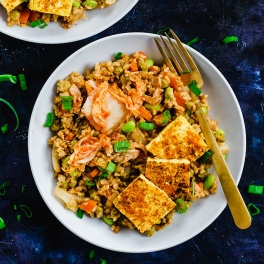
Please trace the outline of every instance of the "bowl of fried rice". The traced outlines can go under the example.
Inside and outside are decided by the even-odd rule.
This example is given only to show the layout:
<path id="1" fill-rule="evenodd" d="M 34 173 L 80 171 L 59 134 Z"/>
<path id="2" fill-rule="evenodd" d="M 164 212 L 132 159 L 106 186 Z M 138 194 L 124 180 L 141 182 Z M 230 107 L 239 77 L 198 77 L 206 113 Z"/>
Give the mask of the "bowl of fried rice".
<path id="1" fill-rule="evenodd" d="M 211 224 L 221 213 L 227 204 L 224 194 L 212 164 L 210 150 L 204 138 L 195 114 L 195 107 L 192 102 L 188 86 L 184 86 L 180 78 L 164 64 L 154 41 L 155 34 L 141 33 L 125 33 L 111 36 L 94 42 L 78 50 L 64 61 L 49 77 L 37 98 L 30 121 L 28 136 L 29 159 L 34 179 L 41 196 L 51 211 L 66 228 L 89 243 L 114 251 L 133 253 L 152 252 L 176 246 L 192 238 Z M 244 164 L 246 140 L 243 117 L 238 102 L 232 89 L 224 77 L 210 61 L 191 47 L 187 47 L 200 70 L 205 82 L 199 97 L 203 111 L 236 183 L 240 180 Z"/>
<path id="2" fill-rule="evenodd" d="M 0 2 L 0 31 L 9 36 L 19 39 L 35 43 L 50 44 L 68 43 L 81 40 L 97 34 L 108 28 L 117 22 L 122 18 L 137 4 L 138 0 L 123 1 L 121 0 L 91 0 L 87 1 L 83 0 L 67 0 L 62 2 L 56 0 L 47 2 L 46 0 L 36 1 L 31 0 L 27 1 L 19 0 L 8 0 Z"/>

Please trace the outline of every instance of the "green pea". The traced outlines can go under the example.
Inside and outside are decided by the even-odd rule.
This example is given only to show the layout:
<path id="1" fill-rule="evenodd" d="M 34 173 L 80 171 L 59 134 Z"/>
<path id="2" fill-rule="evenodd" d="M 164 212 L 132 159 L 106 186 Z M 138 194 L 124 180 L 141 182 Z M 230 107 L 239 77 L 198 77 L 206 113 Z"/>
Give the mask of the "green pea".
<path id="1" fill-rule="evenodd" d="M 170 82 L 165 79 L 161 79 L 161 87 L 164 88 L 168 87 L 170 83 L 168 83 Z"/>
<path id="2" fill-rule="evenodd" d="M 220 140 L 221 141 L 225 141 L 225 132 L 223 130 L 219 129 L 218 129 L 214 135 L 216 139 Z"/>
<path id="3" fill-rule="evenodd" d="M 96 8 L 98 4 L 97 1 L 91 0 L 83 2 L 83 5 L 87 6 L 86 5 L 91 7 L 92 9 Z"/>
<path id="4" fill-rule="evenodd" d="M 211 188 L 214 181 L 214 179 L 215 179 L 213 174 L 208 174 L 205 178 L 204 183 L 203 181 L 203 185 L 204 189 L 208 189 L 207 190 Z"/>
<path id="5" fill-rule="evenodd" d="M 169 95 L 173 94 L 173 88 L 169 87 L 167 87 L 165 91 L 165 99 L 171 99 L 171 96 Z"/>
<path id="6" fill-rule="evenodd" d="M 152 59 L 148 59 L 144 61 L 139 63 L 140 68 L 144 71 L 148 71 L 150 67 L 154 65 L 154 61 Z"/>
<path id="7" fill-rule="evenodd" d="M 13 10 L 10 12 L 10 16 L 11 20 L 15 21 L 19 19 L 20 17 L 20 12 L 17 10 Z"/>

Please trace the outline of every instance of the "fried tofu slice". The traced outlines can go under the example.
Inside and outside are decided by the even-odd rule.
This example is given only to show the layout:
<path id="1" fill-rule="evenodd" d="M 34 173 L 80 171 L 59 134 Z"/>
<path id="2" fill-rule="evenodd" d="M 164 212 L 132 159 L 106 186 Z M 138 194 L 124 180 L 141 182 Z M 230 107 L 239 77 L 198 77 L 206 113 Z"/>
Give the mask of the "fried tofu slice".
<path id="1" fill-rule="evenodd" d="M 180 160 L 176 159 L 166 160 L 167 159 L 151 158 L 149 157 L 147 160 L 146 167 L 145 176 L 157 186 L 164 191 L 171 197 L 175 197 L 175 191 L 188 193 L 190 186 L 190 161 L 185 159 Z"/>
<path id="2" fill-rule="evenodd" d="M 193 162 L 200 157 L 209 149 L 207 145 L 204 141 L 187 120 L 183 116 L 179 116 L 162 130 L 157 137 L 152 140 L 146 147 L 148 151 L 152 153 L 155 157 L 166 159 L 186 159 Z"/>
<path id="3" fill-rule="evenodd" d="M 60 16 L 69 16 L 71 12 L 72 6 L 72 0 L 30 0 L 29 3 L 29 9 L 34 10 L 32 11 L 37 11 L 39 12 L 52 14 Z"/>
<path id="4" fill-rule="evenodd" d="M 8 12 L 9 12 L 19 5 L 25 1 L 23 0 L 0 0 L 0 3 L 5 7 Z"/>
<path id="5" fill-rule="evenodd" d="M 168 196 L 165 192 L 160 189 L 150 181 L 142 174 L 141 174 L 124 190 L 117 197 L 113 202 L 117 209 L 131 221 L 137 228 L 141 233 L 143 233 L 165 216 L 172 210 L 175 208 L 175 204 Z"/>

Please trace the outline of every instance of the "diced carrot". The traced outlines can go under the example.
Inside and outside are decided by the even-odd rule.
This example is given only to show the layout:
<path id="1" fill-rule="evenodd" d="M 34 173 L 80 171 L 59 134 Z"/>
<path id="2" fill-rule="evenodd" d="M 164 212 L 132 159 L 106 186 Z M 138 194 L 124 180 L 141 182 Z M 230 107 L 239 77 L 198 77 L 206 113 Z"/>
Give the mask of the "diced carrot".
<path id="1" fill-rule="evenodd" d="M 65 139 L 68 140 L 72 140 L 74 138 L 74 134 L 72 132 L 68 132 L 65 136 Z"/>
<path id="2" fill-rule="evenodd" d="M 179 86 L 178 85 L 177 82 L 175 78 L 170 78 L 170 86 L 175 89 Z"/>
<path id="3" fill-rule="evenodd" d="M 79 207 L 80 209 L 85 211 L 89 213 L 93 212 L 93 211 L 95 208 L 97 204 L 97 201 L 93 200 L 89 200 L 79 205 Z"/>
<path id="4" fill-rule="evenodd" d="M 148 121 L 150 121 L 152 118 L 152 113 L 151 115 L 150 111 L 148 111 L 145 107 L 141 106 L 139 108 L 139 112 L 142 117 Z"/>
<path id="5" fill-rule="evenodd" d="M 150 66 L 149 68 L 149 72 L 155 71 L 155 67 L 154 66 Z"/>
<path id="6" fill-rule="evenodd" d="M 92 177 L 96 177 L 99 173 L 100 172 L 98 168 L 93 169 L 90 173 L 91 178 Z"/>
<path id="7" fill-rule="evenodd" d="M 138 71 L 138 66 L 136 60 L 137 59 L 133 59 L 131 62 L 131 71 L 133 72 Z"/>
<path id="8" fill-rule="evenodd" d="M 185 100 L 181 97 L 177 91 L 174 91 L 174 95 L 176 99 L 177 104 L 180 106 L 185 108 Z"/>
<path id="9" fill-rule="evenodd" d="M 35 11 L 31 11 L 29 18 L 30 22 L 31 20 L 32 22 L 37 20 L 39 16 L 39 12 Z"/>
<path id="10" fill-rule="evenodd" d="M 141 51 L 137 52 L 145 57 L 144 60 L 148 59 L 148 56 L 143 52 Z"/>
<path id="11" fill-rule="evenodd" d="M 199 183 L 197 183 L 197 184 L 202 191 L 203 189 L 203 183 L 201 182 Z"/>
<path id="12" fill-rule="evenodd" d="M 30 14 L 31 11 L 28 9 L 27 8 L 23 9 L 20 13 L 20 15 L 19 20 L 21 24 L 26 24 L 29 18 Z"/>

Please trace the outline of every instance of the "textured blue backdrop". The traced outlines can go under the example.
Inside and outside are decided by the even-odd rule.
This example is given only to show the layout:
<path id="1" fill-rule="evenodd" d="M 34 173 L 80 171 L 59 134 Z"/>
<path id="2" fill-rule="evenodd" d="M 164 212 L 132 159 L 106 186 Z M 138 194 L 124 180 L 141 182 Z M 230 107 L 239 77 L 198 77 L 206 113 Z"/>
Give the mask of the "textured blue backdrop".
<path id="1" fill-rule="evenodd" d="M 251 0 L 240 1 L 236 0 L 227 1 L 169 0 L 165 1 L 151 0 L 139 0 L 138 4 L 120 21 L 105 31 L 90 38 L 70 44 L 52 45 L 35 44 L 13 39 L 0 33 L 0 73 L 18 74 L 23 70 L 27 77 L 28 91 L 21 91 L 18 86 L 6 82 L 0 84 L 0 97 L 9 101 L 19 112 L 21 124 L 18 130 L 4 135 L 0 134 L 0 184 L 9 180 L 11 184 L 6 195 L 0 197 L 0 216 L 5 220 L 6 228 L 0 231 L 0 264 L 8 263 L 99 263 L 100 258 L 106 259 L 108 263 L 183 263 L 264 263 L 264 195 L 249 195 L 246 188 L 250 184 L 264 185 L 264 81 L 264 2 Z M 55 68 L 74 51 L 95 40 L 113 34 L 138 31 L 154 33 L 168 26 L 175 30 L 184 43 L 199 35 L 199 41 L 192 46 L 211 61 L 223 74 L 235 92 L 243 113 L 247 134 L 247 151 L 244 169 L 239 187 L 246 203 L 253 203 L 262 211 L 253 218 L 252 226 L 246 230 L 240 230 L 235 227 L 228 208 L 205 230 L 192 239 L 175 247 L 158 252 L 142 254 L 129 254 L 113 252 L 94 246 L 78 238 L 58 222 L 44 203 L 37 189 L 32 176 L 27 155 L 27 135 L 30 116 L 35 101 L 44 83 Z M 29 204 L 34 214 L 32 218 L 23 217 L 19 223 L 16 219 L 17 211 L 13 209 L 14 204 Z M 0 123 L 13 122 L 13 114 L 5 105 L 0 104 Z M 238 35 L 239 42 L 226 45 L 221 44 L 221 39 L 228 35 Z M 88 257 L 91 248 L 97 253 L 91 262 Z M 21 194 L 21 188 L 25 184 L 25 192 Z"/>

